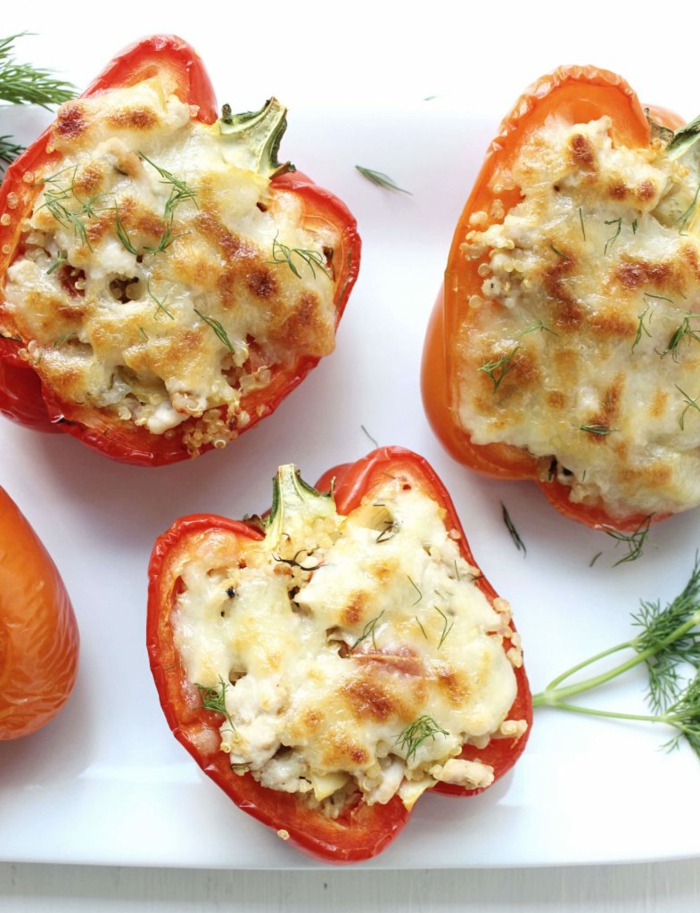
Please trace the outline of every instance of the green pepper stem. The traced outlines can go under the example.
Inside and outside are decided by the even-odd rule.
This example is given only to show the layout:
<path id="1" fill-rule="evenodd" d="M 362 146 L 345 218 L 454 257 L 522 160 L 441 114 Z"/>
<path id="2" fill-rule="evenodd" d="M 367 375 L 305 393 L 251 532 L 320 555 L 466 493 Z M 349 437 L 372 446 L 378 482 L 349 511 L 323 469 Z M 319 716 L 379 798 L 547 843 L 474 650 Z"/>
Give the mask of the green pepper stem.
<path id="1" fill-rule="evenodd" d="M 223 106 L 222 115 L 218 123 L 221 135 L 235 151 L 235 162 L 239 167 L 243 167 L 269 178 L 295 169 L 290 162 L 280 164 L 277 157 L 281 140 L 287 126 L 286 109 L 274 98 L 270 98 L 259 111 L 232 115 L 229 104 Z"/>

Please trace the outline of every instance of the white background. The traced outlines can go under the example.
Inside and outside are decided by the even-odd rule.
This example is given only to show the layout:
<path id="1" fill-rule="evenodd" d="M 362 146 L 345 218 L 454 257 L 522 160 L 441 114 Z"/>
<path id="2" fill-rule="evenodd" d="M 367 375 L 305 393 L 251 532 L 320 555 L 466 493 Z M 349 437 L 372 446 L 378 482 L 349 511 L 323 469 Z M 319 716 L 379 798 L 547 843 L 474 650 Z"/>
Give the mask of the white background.
<path id="1" fill-rule="evenodd" d="M 205 510 L 239 516 L 269 505 L 269 480 L 279 462 L 296 461 L 310 482 L 332 464 L 358 458 L 373 446 L 363 428 L 381 443 L 409 446 L 429 458 L 454 497 L 477 559 L 498 590 L 512 601 L 535 691 L 576 659 L 630 636 L 629 617 L 641 598 L 670 598 L 685 584 L 699 540 L 697 511 L 655 529 L 652 545 L 638 563 L 615 568 L 612 543 L 555 515 L 532 485 L 508 485 L 473 477 L 446 456 L 433 438 L 419 405 L 418 372 L 423 334 L 457 217 L 496 124 L 530 82 L 562 63 L 592 63 L 622 73 L 645 102 L 673 107 L 689 119 L 700 110 L 692 48 L 693 22 L 646 12 L 640 3 L 460 5 L 437 2 L 416 9 L 397 3 L 223 5 L 172 2 L 160 9 L 126 0 L 115 7 L 38 2 L 3 9 L 1 33 L 34 32 L 18 45 L 18 56 L 59 71 L 79 86 L 87 85 L 116 51 L 144 34 L 173 31 L 190 41 L 203 57 L 219 96 L 236 110 L 254 109 L 274 94 L 291 109 L 282 154 L 343 198 L 357 215 L 364 244 L 362 273 L 340 328 L 337 350 L 271 418 L 226 450 L 190 464 L 154 471 L 118 466 L 65 439 L 0 424 L 0 478 L 50 548 L 72 593 L 83 631 L 82 667 L 76 693 L 61 717 L 34 738 L 0 746 L 0 895 L 2 911 L 152 909 L 160 902 L 183 912 L 237 905 L 246 909 L 450 909 L 461 907 L 690 911 L 698 894 L 700 770 L 690 751 L 667 756 L 657 750 L 666 733 L 539 712 L 527 754 L 507 782 L 468 805 L 426 796 L 405 833 L 377 862 L 345 873 L 307 863 L 234 808 L 195 770 L 165 729 L 145 664 L 143 621 L 145 567 L 153 538 L 179 514 Z M 20 130 L 27 139 L 47 121 L 43 112 L 0 112 L 0 134 Z M 387 172 L 413 195 L 386 194 L 354 173 L 356 163 Z M 641 707 L 642 675 L 599 699 L 607 706 Z M 516 552 L 500 519 L 503 500 L 529 549 L 526 559 Z M 605 554 L 591 570 L 588 561 L 600 549 Z"/>

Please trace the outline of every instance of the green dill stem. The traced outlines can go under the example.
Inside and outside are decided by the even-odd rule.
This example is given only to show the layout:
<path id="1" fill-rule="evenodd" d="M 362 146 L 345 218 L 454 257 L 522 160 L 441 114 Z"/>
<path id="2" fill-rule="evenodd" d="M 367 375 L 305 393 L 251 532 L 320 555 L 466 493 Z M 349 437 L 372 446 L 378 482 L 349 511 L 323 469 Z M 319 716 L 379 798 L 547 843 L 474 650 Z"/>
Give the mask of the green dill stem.
<path id="1" fill-rule="evenodd" d="M 579 664 L 552 681 L 544 690 L 533 697 L 533 707 L 544 706 L 554 706 L 564 709 L 570 709 L 564 703 L 567 698 L 588 691 L 616 678 L 622 674 L 653 657 L 670 645 L 681 638 L 700 623 L 700 609 L 697 609 L 684 623 L 680 625 L 665 638 L 644 650 L 637 652 L 628 660 L 603 673 L 565 687 L 557 687 L 558 684 L 568 678 L 573 674 L 607 656 L 626 648 L 635 649 L 638 638 L 609 649 Z"/>
<path id="2" fill-rule="evenodd" d="M 642 714 L 634 714 L 604 710 L 600 709 L 585 707 L 579 705 L 562 702 L 557 702 L 556 705 L 558 709 L 575 712 L 587 715 L 632 721 L 659 723 L 667 723 L 670 725 L 677 725 L 677 721 L 670 714 L 664 715 Z"/>

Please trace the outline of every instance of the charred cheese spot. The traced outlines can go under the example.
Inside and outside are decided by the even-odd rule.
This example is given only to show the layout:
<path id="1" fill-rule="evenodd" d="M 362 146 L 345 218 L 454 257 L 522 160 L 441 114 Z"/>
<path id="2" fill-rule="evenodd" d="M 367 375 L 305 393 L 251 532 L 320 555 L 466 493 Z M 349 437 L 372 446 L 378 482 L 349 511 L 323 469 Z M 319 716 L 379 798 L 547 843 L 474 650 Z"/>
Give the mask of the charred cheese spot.
<path id="1" fill-rule="evenodd" d="M 433 770 L 459 754 L 467 740 L 484 745 L 500 734 L 516 694 L 513 664 L 521 655 L 509 656 L 505 645 L 511 611 L 504 599 L 494 608 L 479 590 L 453 536 L 445 527 L 444 510 L 410 483 L 387 477 L 347 517 L 339 516 L 330 498 L 305 493 L 302 504 L 285 498 L 282 484 L 283 520 L 273 522 L 264 541 L 247 543 L 243 555 L 232 540 L 230 561 L 223 560 L 226 538 L 220 532 L 197 539 L 181 565 L 183 584 L 173 622 L 175 642 L 189 682 L 213 688 L 232 679 L 231 670 L 245 669 L 247 674 L 223 691 L 228 716 L 220 730 L 232 763 L 243 767 L 264 786 L 305 796 L 315 782 L 313 799 L 331 816 L 359 800 L 384 803 L 398 793 L 410 805 L 415 799 L 414 787 L 427 788 L 435 782 Z M 280 556 L 313 557 L 312 569 L 304 571 L 279 561 Z M 433 735 L 411 742 L 411 726 L 430 718 Z M 384 539 L 376 534 L 383 515 L 396 523 L 392 536 Z M 230 601 L 225 587 L 235 579 L 235 611 L 221 612 Z"/>
<path id="2" fill-rule="evenodd" d="M 273 244 L 309 253 L 315 263 L 327 263 L 339 241 L 335 228 L 322 222 L 308 226 L 303 204 L 293 192 L 271 187 L 268 179 L 250 170 L 244 153 L 221 137 L 219 126 L 199 123 L 162 77 L 152 74 L 142 82 L 70 102 L 59 109 L 50 145 L 63 156 L 53 170 L 31 176 L 41 190 L 25 226 L 19 252 L 0 290 L 0 333 L 23 338 L 26 359 L 36 366 L 45 385 L 67 415 L 93 410 L 97 424 L 104 418 L 142 428 L 155 435 L 176 435 L 193 456 L 211 446 L 222 446 L 248 424 L 271 411 L 261 391 L 301 365 L 328 354 L 334 349 L 336 318 L 334 281 L 321 268 L 312 268 L 302 259 L 290 263 L 273 258 Z M 69 331 L 85 348 L 60 341 Z M 247 408 L 246 397 L 253 395 L 261 401 Z"/>
<path id="3" fill-rule="evenodd" d="M 57 135 L 63 139 L 72 139 L 81 135 L 86 128 L 86 120 L 82 104 L 79 100 L 67 103 L 59 109 L 56 120 L 54 129 Z"/>
<path id="4" fill-rule="evenodd" d="M 601 506 L 611 519 L 679 512 L 700 504 L 700 419 L 692 404 L 698 393 L 697 379 L 700 371 L 700 242 L 696 215 L 697 167 L 690 152 L 675 160 L 665 155 L 662 142 L 643 150 L 619 145 L 609 117 L 583 125 L 552 117 L 522 142 L 517 158 L 509 160 L 508 173 L 494 175 L 493 185 L 515 185 L 520 193 L 502 219 L 486 214 L 470 227 L 461 249 L 466 260 L 479 262 L 480 303 L 457 333 L 455 401 L 452 405 L 461 426 L 477 445 L 502 444 L 526 450 L 545 465 L 566 466 L 555 475 L 569 489 L 572 502 Z M 519 345 L 510 369 L 497 388 L 483 374 L 483 363 L 511 352 Z M 611 433 L 581 434 L 584 427 L 598 427 Z M 547 327 L 546 331 L 521 335 L 531 326 Z"/>

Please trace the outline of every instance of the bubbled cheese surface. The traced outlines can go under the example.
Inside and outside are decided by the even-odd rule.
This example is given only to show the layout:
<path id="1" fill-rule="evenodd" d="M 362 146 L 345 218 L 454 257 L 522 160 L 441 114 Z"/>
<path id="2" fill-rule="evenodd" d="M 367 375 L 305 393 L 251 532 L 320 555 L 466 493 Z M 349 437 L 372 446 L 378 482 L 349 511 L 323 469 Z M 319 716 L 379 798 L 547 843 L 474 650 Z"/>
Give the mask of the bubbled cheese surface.
<path id="1" fill-rule="evenodd" d="M 195 454 L 208 418 L 221 412 L 228 425 L 220 443 L 250 420 L 240 402 L 246 393 L 266 386 L 275 367 L 328 354 L 334 347 L 335 312 L 332 280 L 325 255 L 338 242 L 331 229 L 305 230 L 300 200 L 290 192 L 270 191 L 269 180 L 238 162 L 235 147 L 221 135 L 218 124 L 207 126 L 157 78 L 126 89 L 115 89 L 67 103 L 59 111 L 50 144 L 64 156 L 45 173 L 25 174 L 24 179 L 41 186 L 32 215 L 26 222 L 22 251 L 7 273 L 0 316 L 0 332 L 23 341 L 23 353 L 51 392 L 65 403 L 94 407 L 160 435 L 189 421 L 191 449 Z M 306 251 L 306 260 L 291 251 Z"/>
<path id="2" fill-rule="evenodd" d="M 525 728 L 524 720 L 505 722 L 517 692 L 513 666 L 521 661 L 519 648 L 502 637 L 513 637 L 508 604 L 499 598 L 493 608 L 473 582 L 476 571 L 465 563 L 444 521 L 444 512 L 429 497 L 390 479 L 368 502 L 345 517 L 336 514 L 331 499 L 315 498 L 285 526 L 282 537 L 244 546 L 221 533 L 202 538 L 182 569 L 183 588 L 174 617 L 175 642 L 191 685 L 207 688 L 225 700 L 226 716 L 221 726 L 221 744 L 234 770 L 249 771 L 267 787 L 300 794 L 333 814 L 360 792 L 366 802 L 386 802 L 398 793 L 408 806 L 438 779 L 472 788 L 488 785 L 494 777 L 489 766 L 456 758 L 465 743 L 483 746 L 493 737 L 517 737 Z"/>
<path id="3" fill-rule="evenodd" d="M 492 187 L 497 200 L 491 212 L 472 213 L 470 229 L 463 239 L 462 255 L 478 264 L 481 292 L 460 302 L 468 316 L 458 339 L 456 407 L 460 423 L 478 445 L 504 441 L 542 458 L 543 478 L 553 473 L 570 488 L 571 501 L 603 506 L 611 517 L 646 516 L 684 510 L 700 503 L 700 252 L 696 227 L 697 167 L 665 157 L 661 142 L 648 149 L 624 149 L 613 143 L 610 120 L 606 118 L 577 126 L 552 118 L 526 142 L 512 167 L 495 174 Z M 522 200 L 505 214 L 497 194 L 518 186 Z"/>

